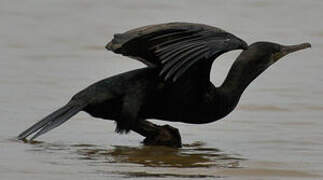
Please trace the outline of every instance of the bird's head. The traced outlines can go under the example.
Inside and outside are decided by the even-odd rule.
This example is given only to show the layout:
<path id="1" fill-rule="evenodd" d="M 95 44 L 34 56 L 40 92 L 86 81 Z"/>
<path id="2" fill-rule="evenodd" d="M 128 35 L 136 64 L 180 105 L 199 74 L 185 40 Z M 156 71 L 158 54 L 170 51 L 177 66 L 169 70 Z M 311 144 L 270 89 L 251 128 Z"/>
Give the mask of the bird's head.
<path id="1" fill-rule="evenodd" d="M 224 89 L 235 90 L 239 96 L 240 96 L 247 86 L 256 78 L 269 67 L 276 62 L 281 58 L 286 55 L 297 51 L 311 47 L 310 43 L 305 43 L 294 45 L 281 45 L 276 43 L 268 42 L 257 42 L 250 45 L 247 50 L 242 51 L 232 66 L 227 77 L 222 86 Z"/>
<path id="2" fill-rule="evenodd" d="M 259 72 L 259 74 L 276 62 L 280 59 L 288 54 L 304 49 L 311 47 L 311 43 L 305 43 L 294 45 L 283 45 L 271 42 L 255 42 L 249 46 L 247 50 L 243 51 L 238 58 L 238 62 L 239 61 L 249 67 L 248 69 L 251 69 L 258 74 Z"/>

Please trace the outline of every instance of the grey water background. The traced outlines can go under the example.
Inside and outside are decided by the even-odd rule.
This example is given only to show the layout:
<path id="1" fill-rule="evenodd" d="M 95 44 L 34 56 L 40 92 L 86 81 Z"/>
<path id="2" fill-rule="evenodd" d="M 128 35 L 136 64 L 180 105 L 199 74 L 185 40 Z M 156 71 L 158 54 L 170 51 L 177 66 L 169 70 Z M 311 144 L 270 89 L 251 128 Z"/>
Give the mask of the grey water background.
<path id="1" fill-rule="evenodd" d="M 27 1 L 11 0 L 0 0 L 0 179 L 103 179 L 140 178 L 161 179 L 167 178 L 226 179 L 323 179 L 323 78 L 322 74 L 323 62 L 323 0 L 273 0 L 269 1 L 259 0 L 213 0 L 195 1 L 191 0 L 165 1 L 131 0 L 112 1 L 68 0 L 31 0 Z M 248 87 L 235 111 L 224 119 L 214 123 L 202 125 L 193 125 L 178 123 L 170 124 L 180 129 L 185 146 L 179 150 L 159 147 L 144 147 L 139 143 L 143 138 L 136 134 L 118 135 L 114 133 L 114 123 L 93 118 L 84 113 L 80 113 L 62 126 L 39 138 L 39 143 L 31 144 L 16 141 L 15 136 L 29 126 L 68 101 L 72 95 L 94 82 L 115 74 L 144 66 L 138 62 L 106 51 L 104 47 L 116 32 L 123 32 L 129 29 L 150 24 L 162 23 L 171 21 L 181 21 L 202 23 L 220 27 L 235 34 L 250 43 L 263 40 L 291 44 L 311 42 L 313 47 L 286 57 L 266 71 Z M 214 64 L 211 77 L 213 82 L 218 85 L 222 82 L 230 66 L 241 51 L 235 51 L 222 56 Z M 154 121 L 163 125 L 168 122 Z"/>

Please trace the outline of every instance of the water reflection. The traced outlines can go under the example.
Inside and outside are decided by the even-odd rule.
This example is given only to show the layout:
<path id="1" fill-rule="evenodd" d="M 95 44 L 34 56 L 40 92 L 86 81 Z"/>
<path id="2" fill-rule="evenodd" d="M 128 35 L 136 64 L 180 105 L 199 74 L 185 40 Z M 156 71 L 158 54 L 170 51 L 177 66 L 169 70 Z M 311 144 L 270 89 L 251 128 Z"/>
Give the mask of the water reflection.
<path id="1" fill-rule="evenodd" d="M 90 144 L 70 144 L 70 145 L 54 143 L 48 143 L 36 141 L 29 143 L 33 146 L 27 151 L 32 152 L 36 152 L 49 153 L 53 155 L 62 156 L 63 153 L 64 159 L 68 159 L 73 162 L 65 163 L 67 164 L 72 163 L 85 164 L 89 167 L 95 168 L 93 173 L 108 174 L 118 174 L 127 177 L 184 177 L 191 178 L 216 177 L 215 174 L 201 173 L 201 169 L 210 170 L 210 168 L 218 169 L 227 168 L 241 168 L 240 163 L 244 159 L 236 155 L 228 154 L 216 148 L 208 147 L 203 142 L 197 142 L 190 144 L 185 144 L 182 148 L 178 149 L 160 146 L 110 146 L 107 148 L 101 146 Z M 59 162 L 46 161 L 49 163 L 61 163 Z M 150 171 L 153 167 L 154 172 Z"/>
<path id="2" fill-rule="evenodd" d="M 120 146 L 115 146 L 111 149 L 104 149 L 89 147 L 77 149 L 76 152 L 80 155 L 80 159 L 91 159 L 93 160 L 103 158 L 111 160 L 106 163 L 126 163 L 139 164 L 144 166 L 153 167 L 171 167 L 184 168 L 207 167 L 226 167 L 235 168 L 240 167 L 239 161 L 243 159 L 226 154 L 218 149 L 214 148 L 206 148 L 201 145 L 184 145 L 184 148 L 178 149 L 160 146 L 142 146 L 138 147 Z"/>

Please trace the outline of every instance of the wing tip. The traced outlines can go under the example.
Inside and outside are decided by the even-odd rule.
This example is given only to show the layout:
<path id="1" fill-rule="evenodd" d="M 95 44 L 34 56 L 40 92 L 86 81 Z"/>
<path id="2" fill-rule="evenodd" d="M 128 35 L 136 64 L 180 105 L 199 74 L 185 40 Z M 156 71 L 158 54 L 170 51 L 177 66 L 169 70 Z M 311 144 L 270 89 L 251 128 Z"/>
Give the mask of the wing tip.
<path id="1" fill-rule="evenodd" d="M 109 42 L 107 43 L 105 47 L 106 49 L 111 51 L 116 52 L 121 48 L 123 39 L 125 39 L 124 35 L 122 34 L 116 33 L 115 35 L 114 33 L 113 39 Z"/>
<path id="2" fill-rule="evenodd" d="M 118 52 L 118 49 L 122 46 L 119 44 L 114 42 L 114 38 L 113 40 L 106 44 L 105 48 L 110 51 L 112 51 L 116 53 Z"/>
<path id="3" fill-rule="evenodd" d="M 108 50 L 112 51 L 112 42 L 110 40 L 110 42 L 106 44 L 105 48 Z"/>

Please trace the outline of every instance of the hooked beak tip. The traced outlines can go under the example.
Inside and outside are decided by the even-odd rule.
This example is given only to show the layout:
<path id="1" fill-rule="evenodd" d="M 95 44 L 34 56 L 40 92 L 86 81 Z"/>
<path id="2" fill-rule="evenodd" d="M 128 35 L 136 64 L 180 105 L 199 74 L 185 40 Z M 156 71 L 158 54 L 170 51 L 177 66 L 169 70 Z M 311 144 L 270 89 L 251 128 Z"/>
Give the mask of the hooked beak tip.
<path id="1" fill-rule="evenodd" d="M 306 47 L 307 45 L 307 48 L 312 48 L 312 45 L 309 43 L 305 43 L 304 43 Z"/>
<path id="2" fill-rule="evenodd" d="M 312 46 L 310 43 L 306 42 L 307 43 L 303 43 L 299 45 L 300 47 L 300 48 L 304 49 L 309 48 L 313 47 Z"/>

